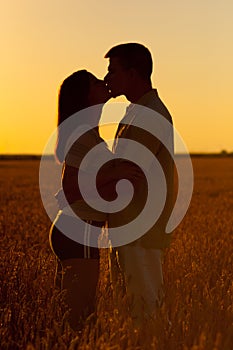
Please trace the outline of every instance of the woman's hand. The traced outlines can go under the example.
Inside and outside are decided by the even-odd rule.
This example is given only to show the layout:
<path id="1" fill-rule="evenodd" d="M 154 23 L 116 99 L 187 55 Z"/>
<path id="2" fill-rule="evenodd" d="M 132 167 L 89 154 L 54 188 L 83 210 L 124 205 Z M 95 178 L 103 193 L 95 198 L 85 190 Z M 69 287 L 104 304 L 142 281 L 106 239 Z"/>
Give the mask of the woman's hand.
<path id="1" fill-rule="evenodd" d="M 133 182 L 136 182 L 143 178 L 144 174 L 140 167 L 129 161 L 118 161 L 117 163 L 116 161 L 115 172 L 114 170 L 116 180 L 123 179 L 127 179 Z"/>

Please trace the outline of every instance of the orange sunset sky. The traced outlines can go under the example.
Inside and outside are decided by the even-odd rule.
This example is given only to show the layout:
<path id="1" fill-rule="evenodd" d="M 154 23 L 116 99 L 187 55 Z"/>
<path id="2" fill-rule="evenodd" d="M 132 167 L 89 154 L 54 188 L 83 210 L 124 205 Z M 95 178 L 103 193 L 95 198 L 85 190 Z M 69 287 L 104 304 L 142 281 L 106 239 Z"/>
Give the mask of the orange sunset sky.
<path id="1" fill-rule="evenodd" d="M 233 0 L 155 0 L 135 1 L 55 0 L 15 0 L 7 1 L 1 0 L 0 11 L 1 62 L 0 69 L 0 109 L 1 117 L 0 140 L 0 154 L 22 153 L 31 154 L 41 154 L 49 137 L 56 127 L 57 95 L 59 86 L 64 78 L 76 70 L 85 68 L 96 74 L 99 78 L 103 78 L 107 70 L 108 62 L 104 57 L 107 50 L 118 43 L 134 41 L 142 43 L 151 50 L 154 61 L 153 83 L 173 116 L 175 126 L 185 142 L 190 152 L 218 152 L 222 150 L 233 151 L 233 100 L 232 93 L 233 71 Z M 125 100 L 121 97 L 108 103 Z M 119 113 L 118 120 L 123 116 L 124 110 Z M 103 115 L 103 121 L 108 120 L 108 115 Z M 111 137 L 110 133 L 105 133 L 104 137 Z"/>

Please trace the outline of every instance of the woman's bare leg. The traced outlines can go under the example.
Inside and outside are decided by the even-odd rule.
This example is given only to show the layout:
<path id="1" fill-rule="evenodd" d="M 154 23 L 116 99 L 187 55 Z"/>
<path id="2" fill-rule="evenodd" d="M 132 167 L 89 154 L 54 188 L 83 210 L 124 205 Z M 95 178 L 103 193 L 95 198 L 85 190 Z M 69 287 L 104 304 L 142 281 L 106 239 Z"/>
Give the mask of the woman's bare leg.
<path id="1" fill-rule="evenodd" d="M 66 301 L 70 309 L 69 318 L 69 323 L 73 329 L 78 329 L 81 320 L 91 314 L 95 310 L 96 294 L 96 290 L 98 282 L 99 274 L 99 259 L 80 259 L 76 258 L 74 259 L 68 259 L 62 261 L 63 272 L 62 277 L 62 289 L 66 291 Z"/>
<path id="2" fill-rule="evenodd" d="M 59 288 L 57 289 L 61 290 L 62 282 L 62 266 L 61 262 L 57 257 L 56 259 L 56 267 L 54 279 L 54 284 L 55 288 Z"/>

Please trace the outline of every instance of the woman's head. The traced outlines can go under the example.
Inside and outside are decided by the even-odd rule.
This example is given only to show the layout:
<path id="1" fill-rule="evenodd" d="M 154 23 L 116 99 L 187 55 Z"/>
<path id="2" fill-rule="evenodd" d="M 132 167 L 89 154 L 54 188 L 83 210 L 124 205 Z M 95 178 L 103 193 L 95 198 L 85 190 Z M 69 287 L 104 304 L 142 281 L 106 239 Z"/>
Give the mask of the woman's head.
<path id="1" fill-rule="evenodd" d="M 60 88 L 58 102 L 58 125 L 59 125 L 70 116 L 75 113 L 90 106 L 97 104 L 105 103 L 110 97 L 109 92 L 104 81 L 98 79 L 91 73 L 85 70 L 82 70 L 75 72 L 64 80 Z"/>
<path id="2" fill-rule="evenodd" d="M 81 70 L 76 72 L 75 72 L 64 80 L 60 88 L 58 99 L 58 125 L 59 125 L 70 116 L 78 111 L 88 107 L 89 78 L 89 73 L 85 70 Z"/>
<path id="3" fill-rule="evenodd" d="M 66 119 L 75 113 L 93 105 L 105 103 L 110 97 L 109 92 L 104 82 L 104 81 L 97 79 L 94 75 L 89 72 L 85 70 L 80 70 L 75 72 L 66 78 L 61 85 L 58 97 L 58 134 L 57 143 L 55 151 L 56 156 L 59 161 L 63 161 L 63 154 L 64 144 L 66 141 L 66 135 L 61 135 L 61 131 L 59 127 Z"/>

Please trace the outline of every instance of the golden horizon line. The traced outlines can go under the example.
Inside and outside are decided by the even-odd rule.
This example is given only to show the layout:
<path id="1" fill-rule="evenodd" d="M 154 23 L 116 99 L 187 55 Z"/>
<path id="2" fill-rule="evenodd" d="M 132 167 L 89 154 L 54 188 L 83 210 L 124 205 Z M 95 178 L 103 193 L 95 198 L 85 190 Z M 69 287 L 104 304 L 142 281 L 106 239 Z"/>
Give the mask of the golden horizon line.
<path id="1" fill-rule="evenodd" d="M 193 152 L 186 153 L 180 152 L 175 152 L 175 155 L 189 155 L 190 153 L 191 157 L 193 155 L 200 155 L 204 156 L 213 155 L 222 155 L 222 156 L 226 155 L 230 156 L 229 155 L 233 156 L 233 151 L 227 152 L 229 151 L 223 150 L 222 150 L 218 152 L 212 151 L 214 152 L 203 152 L 205 151 Z M 43 155 L 40 153 L 28 153 L 24 152 L 26 153 L 0 153 L 0 158 L 9 157 L 13 158 L 14 157 L 40 157 Z M 48 154 L 44 154 L 44 156 L 49 156 L 47 157 L 54 156 L 54 153 L 46 153 Z"/>

